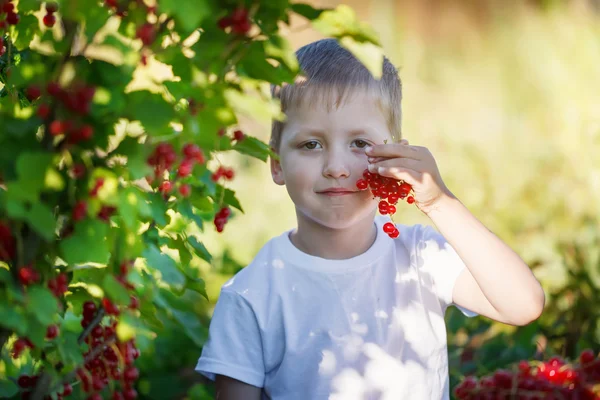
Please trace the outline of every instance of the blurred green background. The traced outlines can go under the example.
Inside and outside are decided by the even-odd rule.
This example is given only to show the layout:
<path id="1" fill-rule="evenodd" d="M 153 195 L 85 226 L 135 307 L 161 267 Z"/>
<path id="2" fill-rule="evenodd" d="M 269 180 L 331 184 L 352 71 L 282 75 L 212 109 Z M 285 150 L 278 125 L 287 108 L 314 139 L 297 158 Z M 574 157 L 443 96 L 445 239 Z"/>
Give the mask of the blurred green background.
<path id="1" fill-rule="evenodd" d="M 481 375 L 523 359 L 541 359 L 556 354 L 573 359 L 586 346 L 600 351 L 600 299 L 600 135 L 600 16 L 597 1 L 429 1 L 358 0 L 343 2 L 354 8 L 361 19 L 375 26 L 388 56 L 399 68 L 403 85 L 403 136 L 413 144 L 426 146 L 434 153 L 446 184 L 483 223 L 518 252 L 534 270 L 547 292 L 546 310 L 539 321 L 519 329 L 478 318 L 468 320 L 452 309 L 447 313 L 452 386 L 465 374 Z M 173 394 L 170 375 L 182 377 L 181 394 L 194 382 L 203 382 L 192 370 L 202 348 L 197 344 L 206 338 L 209 320 L 222 283 L 251 260 L 264 242 L 295 225 L 294 209 L 284 188 L 273 184 L 267 164 L 234 154 L 223 154 L 220 160 L 238 171 L 232 185 L 246 212 L 235 216 L 220 235 L 210 229 L 200 235 L 215 258 L 210 264 L 198 259 L 194 261 L 203 272 L 210 302 L 194 297 L 202 323 L 195 342 L 179 339 L 176 330 L 160 335 L 154 351 L 141 363 L 147 366 L 146 377 L 156 384 L 162 379 L 165 385 L 154 385 L 149 397 L 160 399 L 167 393 Z M 296 48 L 321 37 L 299 16 L 285 34 Z M 269 121 L 243 121 L 244 131 L 268 142 L 270 131 Z M 399 207 L 397 222 L 432 224 L 415 207 Z M 313 6 L 334 7 L 342 2 L 332 1 L 312 1 Z M 169 74 L 158 66 L 150 70 L 157 76 Z M 191 392 L 200 397 L 207 391 L 198 386 Z M 163 386 L 167 392 L 153 390 Z"/>

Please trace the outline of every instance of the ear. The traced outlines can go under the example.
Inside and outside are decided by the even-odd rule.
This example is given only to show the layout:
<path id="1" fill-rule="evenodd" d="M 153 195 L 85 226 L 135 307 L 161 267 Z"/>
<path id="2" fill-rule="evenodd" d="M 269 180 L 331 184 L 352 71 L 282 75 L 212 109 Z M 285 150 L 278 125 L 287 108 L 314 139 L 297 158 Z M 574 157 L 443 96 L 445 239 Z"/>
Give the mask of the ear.
<path id="1" fill-rule="evenodd" d="M 278 185 L 282 186 L 285 185 L 285 182 L 280 162 L 278 159 L 272 156 L 271 158 L 270 156 L 270 163 L 272 178 L 274 182 Z"/>

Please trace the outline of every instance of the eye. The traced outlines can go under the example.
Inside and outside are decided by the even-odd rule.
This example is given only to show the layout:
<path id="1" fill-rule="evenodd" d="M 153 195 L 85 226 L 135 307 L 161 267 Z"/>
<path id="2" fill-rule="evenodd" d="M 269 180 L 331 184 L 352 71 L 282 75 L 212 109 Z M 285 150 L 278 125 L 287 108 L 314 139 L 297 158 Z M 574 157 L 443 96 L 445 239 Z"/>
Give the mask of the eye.
<path id="1" fill-rule="evenodd" d="M 316 141 L 312 140 L 314 141 L 309 141 L 304 143 L 301 147 L 305 149 L 312 150 L 317 148 L 317 146 L 320 146 L 320 143 Z"/>
<path id="2" fill-rule="evenodd" d="M 369 144 L 369 143 L 361 139 L 358 139 L 354 141 L 354 142 L 358 148 L 364 148 L 370 145 Z"/>

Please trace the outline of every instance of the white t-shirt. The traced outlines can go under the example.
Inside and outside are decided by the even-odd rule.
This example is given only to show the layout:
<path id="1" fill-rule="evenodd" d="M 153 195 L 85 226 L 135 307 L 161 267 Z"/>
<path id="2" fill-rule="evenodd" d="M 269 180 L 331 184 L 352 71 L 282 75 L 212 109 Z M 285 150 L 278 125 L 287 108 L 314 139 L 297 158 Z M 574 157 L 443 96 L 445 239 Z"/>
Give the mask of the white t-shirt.
<path id="1" fill-rule="evenodd" d="M 289 237 L 291 230 L 270 240 L 259 252 L 253 261 L 223 285 L 209 329 L 209 337 L 195 369 L 213 381 L 217 373 L 263 388 L 263 399 L 291 400 L 326 399 L 336 400 L 391 399 L 449 399 L 447 336 L 444 318 L 445 309 L 451 304 L 454 282 L 465 265 L 443 236 L 430 226 L 418 225 L 397 225 L 400 235 L 398 239 L 392 239 L 382 232 L 382 225 L 390 219 L 379 215 L 375 220 L 378 230 L 376 241 L 365 253 L 346 260 L 329 260 L 305 254 L 293 245 Z M 477 315 L 467 310 L 461 309 L 466 316 Z"/>

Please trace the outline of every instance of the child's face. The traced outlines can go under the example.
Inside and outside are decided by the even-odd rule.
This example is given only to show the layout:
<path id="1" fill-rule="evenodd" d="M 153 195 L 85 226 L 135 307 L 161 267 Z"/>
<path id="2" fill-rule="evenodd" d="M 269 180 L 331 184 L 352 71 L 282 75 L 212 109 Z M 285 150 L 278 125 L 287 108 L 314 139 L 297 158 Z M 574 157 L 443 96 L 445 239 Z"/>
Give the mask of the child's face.
<path id="1" fill-rule="evenodd" d="M 341 106 L 328 112 L 325 107 L 313 104 L 290 108 L 286 111 L 287 119 L 281 138 L 279 151 L 280 163 L 272 162 L 272 172 L 275 183 L 285 185 L 298 213 L 298 218 L 306 218 L 333 229 L 341 229 L 374 214 L 377 204 L 368 191 L 359 191 L 355 184 L 367 167 L 366 145 L 383 144 L 385 140 L 391 141 L 391 135 L 384 115 L 372 95 L 356 92 Z M 346 191 L 333 193 L 333 188 Z"/>

